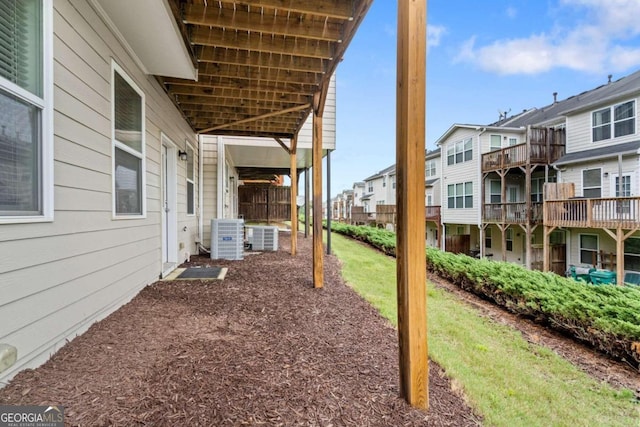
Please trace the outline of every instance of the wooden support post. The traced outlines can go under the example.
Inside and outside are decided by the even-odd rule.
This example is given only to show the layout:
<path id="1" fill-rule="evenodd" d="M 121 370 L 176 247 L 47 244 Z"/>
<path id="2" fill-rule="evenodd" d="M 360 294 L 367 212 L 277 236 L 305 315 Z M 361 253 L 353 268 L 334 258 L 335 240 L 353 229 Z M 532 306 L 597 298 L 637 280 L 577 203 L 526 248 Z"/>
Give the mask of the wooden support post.
<path id="1" fill-rule="evenodd" d="M 322 219 L 322 117 L 319 102 L 321 93 L 317 92 L 314 97 L 313 120 L 312 155 L 313 183 L 313 210 L 312 214 L 313 218 L 312 224 L 313 270 L 313 283 L 315 288 L 323 288 L 323 247 L 322 242 L 323 238 Z M 331 206 L 327 206 L 327 210 L 331 210 Z"/>
<path id="2" fill-rule="evenodd" d="M 310 215 L 309 203 L 310 203 L 309 195 L 310 193 L 309 172 L 309 168 L 306 168 L 305 173 L 305 205 L 304 203 L 305 226 L 304 231 L 305 229 L 304 237 L 308 239 L 309 233 L 309 225 L 311 220 Z"/>
<path id="3" fill-rule="evenodd" d="M 618 226 L 616 236 L 616 280 L 618 285 L 624 285 L 624 246 L 625 236 L 624 232 L 620 226 Z"/>
<path id="4" fill-rule="evenodd" d="M 298 179 L 297 174 L 297 156 L 295 151 L 292 151 L 290 155 L 290 166 L 291 196 L 290 200 L 291 206 L 290 212 L 291 218 L 291 255 L 295 257 L 297 250 L 297 240 L 298 222 L 297 199 L 297 183 Z"/>
<path id="5" fill-rule="evenodd" d="M 397 281 L 400 393 L 412 406 L 428 409 L 428 371 L 426 293 L 425 217 L 424 190 L 425 170 L 425 106 L 426 84 L 426 0 L 400 0 L 398 4 L 397 79 L 396 133 L 397 203 Z"/>

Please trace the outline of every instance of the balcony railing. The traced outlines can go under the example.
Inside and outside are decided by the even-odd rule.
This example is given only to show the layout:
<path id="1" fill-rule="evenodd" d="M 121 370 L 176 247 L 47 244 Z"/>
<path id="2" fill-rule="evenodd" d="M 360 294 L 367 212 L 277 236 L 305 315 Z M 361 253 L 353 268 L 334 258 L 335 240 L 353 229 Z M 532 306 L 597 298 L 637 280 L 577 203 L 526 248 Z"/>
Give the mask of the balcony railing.
<path id="1" fill-rule="evenodd" d="M 564 129 L 529 128 L 528 132 L 529 145 L 525 143 L 520 144 L 489 152 L 482 155 L 482 170 L 485 172 L 530 164 L 549 164 L 560 158 L 565 153 L 565 133 Z"/>
<path id="2" fill-rule="evenodd" d="M 546 206 L 544 222 L 546 226 L 596 228 L 619 228 L 632 229 L 640 226 L 640 197 L 621 197 L 617 198 L 599 198 L 595 199 L 585 198 L 576 198 L 560 200 L 550 200 L 545 202 Z"/>
<path id="3" fill-rule="evenodd" d="M 526 202 L 518 203 L 501 203 L 485 204 L 483 207 L 483 221 L 486 222 L 522 224 L 530 223 L 533 224 L 538 224 L 542 223 L 543 215 L 542 203 L 536 202 L 532 202 L 528 212 Z"/>
<path id="4" fill-rule="evenodd" d="M 441 221 L 441 206 L 426 206 L 425 217 L 426 221 L 433 221 L 440 225 Z"/>

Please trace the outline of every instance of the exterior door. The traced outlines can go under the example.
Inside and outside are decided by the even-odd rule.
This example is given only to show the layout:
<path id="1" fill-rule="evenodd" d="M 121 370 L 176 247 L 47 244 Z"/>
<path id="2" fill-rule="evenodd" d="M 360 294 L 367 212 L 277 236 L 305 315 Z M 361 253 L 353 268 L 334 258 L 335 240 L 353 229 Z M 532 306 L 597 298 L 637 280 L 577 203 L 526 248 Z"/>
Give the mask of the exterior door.
<path id="1" fill-rule="evenodd" d="M 175 146 L 163 134 L 162 138 L 161 157 L 161 169 L 162 197 L 160 209 L 161 211 L 161 227 L 162 243 L 161 247 L 162 257 L 161 255 L 162 266 L 161 277 L 164 277 L 172 271 L 177 265 L 177 191 L 177 159 Z"/>

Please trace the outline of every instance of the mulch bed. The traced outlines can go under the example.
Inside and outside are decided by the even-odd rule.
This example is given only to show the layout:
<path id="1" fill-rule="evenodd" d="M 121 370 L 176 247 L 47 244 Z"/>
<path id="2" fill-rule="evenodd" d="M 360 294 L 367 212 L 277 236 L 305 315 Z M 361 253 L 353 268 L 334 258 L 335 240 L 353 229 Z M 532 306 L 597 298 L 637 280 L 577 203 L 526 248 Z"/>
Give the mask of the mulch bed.
<path id="1" fill-rule="evenodd" d="M 289 256 L 289 234 L 281 233 L 280 251 L 246 255 L 244 261 L 213 261 L 203 257 L 193 257 L 189 265 L 221 266 L 230 268 L 224 281 L 192 281 L 158 282 L 147 287 L 129 303 L 66 345 L 41 367 L 18 374 L 0 393 L 0 402 L 4 404 L 64 404 L 68 425 L 169 425 L 192 426 L 237 425 L 462 426 L 479 425 L 482 421 L 465 403 L 459 391 L 453 391 L 442 369 L 430 362 L 430 411 L 426 413 L 412 408 L 399 398 L 397 332 L 373 308 L 342 282 L 338 260 L 325 254 L 325 288 L 313 289 L 311 273 L 311 241 L 300 237 L 298 256 Z"/>

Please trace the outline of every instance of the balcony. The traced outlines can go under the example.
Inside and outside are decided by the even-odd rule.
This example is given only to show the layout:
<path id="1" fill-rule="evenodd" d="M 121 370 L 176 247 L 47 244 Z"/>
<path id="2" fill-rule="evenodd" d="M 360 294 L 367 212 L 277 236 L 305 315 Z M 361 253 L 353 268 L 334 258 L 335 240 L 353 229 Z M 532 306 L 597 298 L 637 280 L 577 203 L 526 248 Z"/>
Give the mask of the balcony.
<path id="1" fill-rule="evenodd" d="M 441 206 L 426 206 L 425 215 L 425 220 L 428 221 L 433 221 L 437 223 L 437 224 L 441 224 Z"/>
<path id="2" fill-rule="evenodd" d="M 599 198 L 595 199 L 585 198 L 574 198 L 559 200 L 549 200 L 545 202 L 546 206 L 544 220 L 545 226 L 592 228 L 613 228 L 634 229 L 640 227 L 640 197 L 620 197 L 616 198 Z"/>
<path id="3" fill-rule="evenodd" d="M 559 159 L 565 153 L 565 134 L 564 129 L 546 129 L 530 128 L 528 134 L 529 144 L 525 143 L 515 145 L 486 153 L 482 155 L 482 171 L 487 172 L 521 166 L 528 164 L 549 164 Z"/>
<path id="4" fill-rule="evenodd" d="M 523 224 L 529 223 L 532 224 L 541 224 L 543 219 L 543 204 L 538 202 L 532 202 L 528 211 L 526 202 L 520 202 L 518 203 L 496 203 L 483 205 L 483 222 L 490 223 Z"/>

